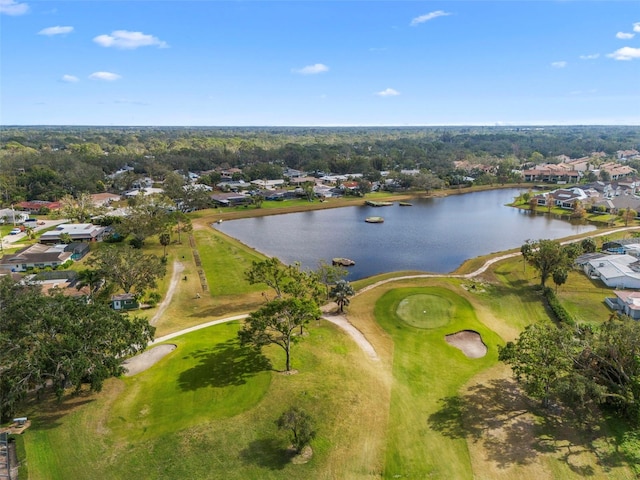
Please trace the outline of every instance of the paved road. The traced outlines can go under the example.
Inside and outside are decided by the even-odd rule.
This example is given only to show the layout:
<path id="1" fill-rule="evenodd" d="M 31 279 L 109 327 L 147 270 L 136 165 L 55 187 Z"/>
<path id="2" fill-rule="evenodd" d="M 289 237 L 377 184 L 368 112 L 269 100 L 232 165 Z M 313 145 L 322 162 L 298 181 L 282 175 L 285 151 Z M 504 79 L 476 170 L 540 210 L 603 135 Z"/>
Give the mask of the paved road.
<path id="1" fill-rule="evenodd" d="M 2 248 L 7 247 L 8 248 L 20 243 L 27 235 L 23 232 L 15 235 L 6 235 L 2 237 L 1 242 Z M 33 229 L 36 233 L 43 230 L 60 224 L 70 222 L 66 219 L 58 219 L 56 220 L 44 220 L 44 225 L 38 225 Z"/>

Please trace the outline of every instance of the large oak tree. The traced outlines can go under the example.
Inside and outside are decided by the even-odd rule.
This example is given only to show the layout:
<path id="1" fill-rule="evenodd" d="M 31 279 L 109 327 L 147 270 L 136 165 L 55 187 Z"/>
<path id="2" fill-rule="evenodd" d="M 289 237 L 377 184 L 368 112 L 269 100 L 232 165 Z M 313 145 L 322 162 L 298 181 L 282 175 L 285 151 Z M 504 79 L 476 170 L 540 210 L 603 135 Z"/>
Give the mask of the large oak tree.
<path id="1" fill-rule="evenodd" d="M 155 330 L 146 320 L 121 314 L 100 303 L 91 303 L 59 293 L 43 294 L 39 286 L 19 284 L 4 276 L 0 281 L 0 417 L 6 419 L 17 412 L 21 402 L 29 391 L 50 385 L 60 398 L 67 388 L 78 388 L 87 383 L 93 391 L 99 391 L 105 379 L 123 374 L 122 358 L 143 350 L 152 338 Z"/>
<path id="2" fill-rule="evenodd" d="M 120 287 L 124 292 L 129 293 L 133 291 L 140 294 L 147 288 L 155 288 L 157 280 L 165 275 L 166 267 L 160 258 L 152 254 L 145 254 L 140 250 L 127 245 L 121 247 L 109 246 L 99 249 L 90 260 L 89 264 L 101 271 L 106 281 L 113 283 Z"/>

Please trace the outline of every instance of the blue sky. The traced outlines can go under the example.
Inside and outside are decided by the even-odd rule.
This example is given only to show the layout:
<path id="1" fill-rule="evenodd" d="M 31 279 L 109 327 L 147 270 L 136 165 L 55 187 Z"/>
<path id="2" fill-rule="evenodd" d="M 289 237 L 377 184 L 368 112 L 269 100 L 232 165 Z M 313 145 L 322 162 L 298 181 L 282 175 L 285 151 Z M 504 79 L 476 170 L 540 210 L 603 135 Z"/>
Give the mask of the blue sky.
<path id="1" fill-rule="evenodd" d="M 114 0 L 110 1 L 0 0 L 0 125 L 201 125 L 205 126 L 496 125 L 534 125 L 617 124 L 640 125 L 640 3 L 636 1 L 337 1 L 192 1 Z"/>

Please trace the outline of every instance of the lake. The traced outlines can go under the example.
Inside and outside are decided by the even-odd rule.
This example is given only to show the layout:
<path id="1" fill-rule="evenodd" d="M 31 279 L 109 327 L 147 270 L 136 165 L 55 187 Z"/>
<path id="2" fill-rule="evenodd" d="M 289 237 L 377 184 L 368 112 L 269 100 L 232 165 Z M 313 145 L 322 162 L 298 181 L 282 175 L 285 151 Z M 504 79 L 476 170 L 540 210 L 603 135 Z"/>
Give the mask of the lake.
<path id="1" fill-rule="evenodd" d="M 411 200 L 412 206 L 400 206 L 398 202 L 386 207 L 357 206 L 226 221 L 213 227 L 268 256 L 274 256 L 289 264 L 297 261 L 307 268 L 316 268 L 321 258 L 329 263 L 333 257 L 345 257 L 356 261 L 355 266 L 348 268 L 350 281 L 385 272 L 413 270 L 448 274 L 468 259 L 519 247 L 528 240 L 556 239 L 596 230 L 594 225 L 580 225 L 546 215 L 532 213 L 507 206 L 521 191 L 517 189 L 501 189 L 435 198 L 416 198 Z M 365 217 L 380 216 L 384 218 L 384 223 L 365 223 Z"/>

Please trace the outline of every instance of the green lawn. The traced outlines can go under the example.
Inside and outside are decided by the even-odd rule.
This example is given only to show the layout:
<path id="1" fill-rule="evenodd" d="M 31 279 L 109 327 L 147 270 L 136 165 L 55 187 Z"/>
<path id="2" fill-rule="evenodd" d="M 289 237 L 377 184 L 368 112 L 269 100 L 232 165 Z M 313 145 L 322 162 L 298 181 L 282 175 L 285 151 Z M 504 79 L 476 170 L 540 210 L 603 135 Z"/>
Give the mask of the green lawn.
<path id="1" fill-rule="evenodd" d="M 35 423 L 24 435 L 31 479 L 178 479 L 252 479 L 333 478 L 336 471 L 342 478 L 371 479 L 380 476 L 388 400 L 381 383 L 379 370 L 341 331 L 329 324 L 313 322 L 308 335 L 293 350 L 293 366 L 300 371 L 295 376 L 278 373 L 284 361 L 281 349 L 265 348 L 265 357 L 258 356 L 238 346 L 236 339 L 237 323 L 224 324 L 175 339 L 178 348 L 152 368 L 133 377 L 108 381 L 102 393 L 69 398 L 61 404 L 38 404 L 29 414 Z M 275 427 L 275 419 L 290 405 L 298 405 L 313 416 L 318 434 L 313 442 L 314 456 L 308 465 L 292 465 L 286 436 Z M 275 370 L 268 368 L 266 362 L 270 362 Z"/>
<path id="2" fill-rule="evenodd" d="M 393 372 L 394 380 L 391 397 L 390 420 L 384 478 L 472 478 L 472 468 L 465 438 L 453 439 L 442 434 L 430 424 L 438 411 L 439 403 L 443 398 L 455 396 L 463 385 L 475 374 L 493 364 L 497 361 L 497 345 L 502 343 L 499 337 L 479 322 L 469 302 L 449 289 L 440 287 L 400 288 L 388 292 L 378 300 L 375 310 L 377 320 L 392 338 L 394 343 Z M 489 350 L 487 355 L 480 359 L 469 359 L 459 350 L 446 343 L 444 336 L 462 330 L 474 330 L 480 333 Z M 429 313 L 432 318 L 428 321 L 423 320 L 422 310 L 435 306 Z M 405 304 L 416 302 L 413 308 Z M 416 323 L 423 328 L 415 328 Z"/>

